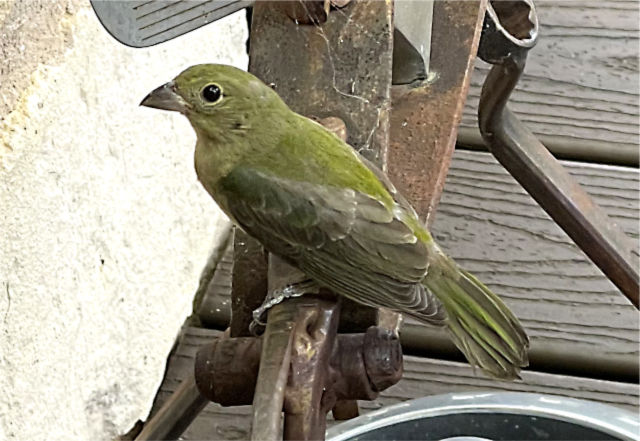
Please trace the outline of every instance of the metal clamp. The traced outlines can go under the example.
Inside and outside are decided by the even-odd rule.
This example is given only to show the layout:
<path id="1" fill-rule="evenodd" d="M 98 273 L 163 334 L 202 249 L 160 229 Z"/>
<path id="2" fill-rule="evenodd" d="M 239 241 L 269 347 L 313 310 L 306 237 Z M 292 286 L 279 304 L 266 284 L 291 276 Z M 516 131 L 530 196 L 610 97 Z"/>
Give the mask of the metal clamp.
<path id="1" fill-rule="evenodd" d="M 372 326 L 365 333 L 336 335 L 337 321 L 337 307 L 334 301 L 306 296 L 302 298 L 290 299 L 269 310 L 269 320 L 264 337 L 221 338 L 213 341 L 198 351 L 195 364 L 195 379 L 199 392 L 209 400 L 228 406 L 254 404 L 252 439 L 276 439 L 280 437 L 281 413 L 284 408 L 286 414 L 284 429 L 286 439 L 321 439 L 325 432 L 325 414 L 332 409 L 337 420 L 351 401 L 375 399 L 381 391 L 396 383 L 402 377 L 402 350 L 398 336 L 383 328 Z M 351 416 L 358 415 L 356 406 L 350 410 Z"/>

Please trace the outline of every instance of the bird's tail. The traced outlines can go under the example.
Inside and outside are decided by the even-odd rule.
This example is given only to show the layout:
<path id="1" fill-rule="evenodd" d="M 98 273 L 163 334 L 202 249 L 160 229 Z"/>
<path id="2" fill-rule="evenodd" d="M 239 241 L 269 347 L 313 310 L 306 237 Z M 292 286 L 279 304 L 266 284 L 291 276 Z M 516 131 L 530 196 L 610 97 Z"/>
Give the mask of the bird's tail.
<path id="1" fill-rule="evenodd" d="M 519 378 L 520 368 L 528 365 L 528 354 L 529 340 L 521 324 L 499 297 L 493 293 L 473 275 L 459 268 L 457 264 L 437 249 L 436 256 L 423 283 L 442 303 L 447 313 L 447 325 L 454 342 L 472 365 L 478 366 L 490 376 L 505 379 Z"/>

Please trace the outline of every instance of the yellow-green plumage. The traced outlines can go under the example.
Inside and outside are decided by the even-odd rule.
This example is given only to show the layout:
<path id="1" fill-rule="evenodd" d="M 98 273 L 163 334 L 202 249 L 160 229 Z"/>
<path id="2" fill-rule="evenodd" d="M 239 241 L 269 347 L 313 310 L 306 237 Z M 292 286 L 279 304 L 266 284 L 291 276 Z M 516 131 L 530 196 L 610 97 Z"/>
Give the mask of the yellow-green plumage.
<path id="1" fill-rule="evenodd" d="M 199 180 L 224 211 L 243 229 L 263 243 L 266 248 L 298 267 L 318 283 L 363 304 L 390 308 L 435 325 L 447 325 L 453 340 L 470 362 L 496 378 L 516 378 L 521 367 L 527 365 L 528 340 L 521 326 L 501 300 L 472 275 L 462 270 L 442 252 L 411 207 L 382 173 L 345 143 L 318 124 L 291 111 L 273 90 L 248 73 L 223 65 L 199 65 L 188 69 L 171 82 L 151 93 L 141 104 L 185 113 L 197 134 L 195 165 Z"/>

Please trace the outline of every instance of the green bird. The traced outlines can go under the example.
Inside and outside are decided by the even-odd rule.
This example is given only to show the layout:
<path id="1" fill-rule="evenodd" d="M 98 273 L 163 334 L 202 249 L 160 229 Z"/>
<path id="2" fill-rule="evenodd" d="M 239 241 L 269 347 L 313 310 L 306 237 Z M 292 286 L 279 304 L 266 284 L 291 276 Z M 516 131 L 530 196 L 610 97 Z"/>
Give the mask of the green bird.
<path id="1" fill-rule="evenodd" d="M 232 221 L 263 244 L 266 249 L 298 268 L 318 284 L 362 304 L 392 309 L 430 324 L 447 327 L 451 338 L 472 365 L 478 366 L 492 377 L 517 379 L 521 367 L 527 366 L 528 339 L 520 323 L 501 300 L 474 276 L 462 269 L 441 250 L 408 202 L 396 190 L 384 173 L 323 126 L 292 111 L 274 91 L 251 74 L 230 66 L 207 64 L 190 67 L 170 82 L 152 91 L 142 102 L 144 106 L 179 112 L 186 116 L 196 132 L 195 167 L 199 181 Z"/>

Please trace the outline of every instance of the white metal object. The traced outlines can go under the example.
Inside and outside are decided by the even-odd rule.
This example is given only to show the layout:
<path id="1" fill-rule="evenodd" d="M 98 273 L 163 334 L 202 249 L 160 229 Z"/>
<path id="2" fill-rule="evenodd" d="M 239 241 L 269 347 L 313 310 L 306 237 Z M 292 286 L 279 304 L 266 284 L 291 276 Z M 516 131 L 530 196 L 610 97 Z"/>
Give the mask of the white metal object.
<path id="1" fill-rule="evenodd" d="M 175 38 L 253 4 L 251 0 L 91 0 L 92 7 L 105 29 L 118 41 L 128 46 L 135 47 L 148 47 Z"/>
<path id="2" fill-rule="evenodd" d="M 564 422 L 610 435 L 614 439 L 629 441 L 640 441 L 640 418 L 631 412 L 611 406 L 594 402 L 552 395 L 512 392 L 488 393 L 458 393 L 432 396 L 404 402 L 363 415 L 330 428 L 327 432 L 326 439 L 330 441 L 345 441 L 358 438 L 375 430 L 403 423 L 447 415 L 466 414 L 503 414 L 528 416 Z"/>

